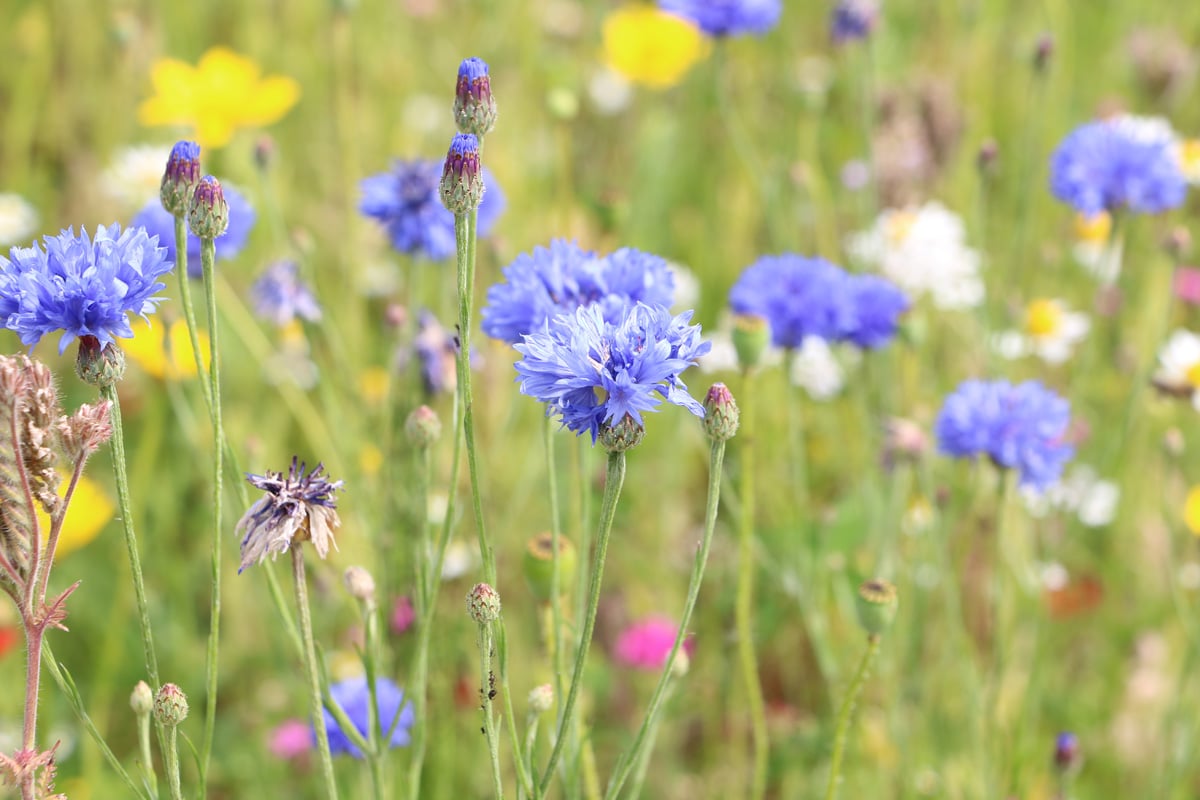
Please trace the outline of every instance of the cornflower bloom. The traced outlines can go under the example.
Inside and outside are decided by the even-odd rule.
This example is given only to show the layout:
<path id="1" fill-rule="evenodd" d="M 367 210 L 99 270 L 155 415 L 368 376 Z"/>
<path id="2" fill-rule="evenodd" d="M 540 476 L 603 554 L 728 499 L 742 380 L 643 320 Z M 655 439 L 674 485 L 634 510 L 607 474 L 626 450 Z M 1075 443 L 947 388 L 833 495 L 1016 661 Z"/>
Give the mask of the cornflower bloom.
<path id="1" fill-rule="evenodd" d="M 282 328 L 297 318 L 301 318 L 311 322 L 319 322 L 322 316 L 321 309 L 308 285 L 300 277 L 298 264 L 290 261 L 278 261 L 267 266 L 249 289 L 258 315 Z"/>
<path id="2" fill-rule="evenodd" d="M 691 19 L 648 6 L 631 5 L 613 10 L 603 23 L 603 43 L 606 63 L 611 70 L 629 81 L 655 89 L 664 89 L 678 84 L 693 65 L 707 56 L 710 49 L 709 41 Z"/>
<path id="3" fill-rule="evenodd" d="M 411 703 L 406 703 L 403 690 L 388 678 L 376 678 L 375 691 L 379 715 L 379 724 L 385 736 L 389 747 L 399 747 L 408 745 L 410 741 L 410 730 L 414 722 L 414 713 Z M 332 697 L 345 712 L 348 718 L 363 737 L 368 738 L 371 695 L 367 680 L 363 675 L 332 684 L 329 690 Z M 363 758 L 363 754 L 346 733 L 342 731 L 336 719 L 328 710 L 324 710 L 325 723 L 328 731 L 330 750 L 333 754 L 348 754 L 356 758 Z"/>
<path id="4" fill-rule="evenodd" d="M 658 8 L 693 21 L 706 33 L 712 36 L 719 37 L 747 34 L 764 34 L 776 25 L 782 12 L 782 0 L 659 0 Z"/>
<path id="5" fill-rule="evenodd" d="M 911 301 L 898 287 L 886 279 L 872 275 L 847 275 L 846 283 L 855 320 L 840 336 L 862 349 L 875 349 L 889 343 L 897 332 L 900 318 L 911 306 Z"/>
<path id="6" fill-rule="evenodd" d="M 759 316 L 766 320 L 770 328 L 772 341 L 776 347 L 799 348 L 806 337 L 813 336 L 835 341 L 854 324 L 855 314 L 850 295 L 846 290 L 846 274 L 835 265 L 823 259 L 784 254 L 779 256 L 764 256 L 745 269 L 730 291 L 730 305 L 736 314 Z"/>
<path id="7" fill-rule="evenodd" d="M 653 615 L 628 627 L 619 635 L 614 650 L 615 659 L 624 666 L 645 671 L 657 671 L 663 668 L 674 644 L 678 625 L 667 618 Z M 685 657 L 690 657 L 694 652 L 695 646 L 694 639 L 689 636 L 684 640 L 681 650 Z"/>
<path id="8" fill-rule="evenodd" d="M 244 195 L 233 187 L 222 184 L 223 195 L 229 208 L 229 223 L 225 233 L 214 239 L 215 256 L 219 260 L 233 259 L 243 250 L 256 223 L 256 212 Z M 132 224 L 143 227 L 152 235 L 157 236 L 160 243 L 166 249 L 168 258 L 174 262 L 176 258 L 174 232 L 174 217 L 163 208 L 160 199 L 156 196 L 145 205 L 134 218 Z M 187 235 L 188 277 L 199 280 L 202 276 L 201 253 L 201 240 L 189 230 Z"/>
<path id="9" fill-rule="evenodd" d="M 127 315 L 131 312 L 145 316 L 153 312 L 162 298 L 153 296 L 166 286 L 158 279 L 174 267 L 158 240 L 138 226 L 121 231 L 119 224 L 108 227 L 98 226 L 92 238 L 83 229 L 77 237 L 71 228 L 43 239 L 43 247 L 13 248 L 7 258 L 0 256 L 0 315 L 25 345 L 34 345 L 50 332 L 62 330 L 58 351 L 60 355 L 75 337 L 93 337 L 103 346 L 133 335 Z"/>
<path id="10" fill-rule="evenodd" d="M 444 162 L 440 160 L 396 161 L 391 171 L 367 177 L 360 182 L 362 197 L 359 206 L 360 213 L 377 220 L 384 226 L 393 247 L 401 253 L 421 255 L 435 261 L 449 259 L 456 251 L 453 214 L 444 207 L 438 193 Z M 477 217 L 478 236 L 486 237 L 505 208 L 506 200 L 490 171 L 483 167 L 482 175 L 485 188 Z"/>
<path id="11" fill-rule="evenodd" d="M 293 457 L 288 474 L 268 471 L 265 475 L 247 474 L 247 481 L 266 493 L 245 514 L 237 524 L 237 532 L 245 531 L 241 544 L 241 561 L 239 573 L 252 564 L 261 563 L 268 554 L 275 556 L 306 540 L 312 541 L 319 557 L 325 558 L 331 545 L 336 549 L 334 533 L 340 525 L 334 494 L 343 487 L 343 481 L 330 481 L 322 475 L 323 465 L 319 464 L 310 472 L 306 472 L 306 466 Z"/>
<path id="12" fill-rule="evenodd" d="M 700 340 L 700 325 L 689 325 L 691 311 L 673 317 L 666 308 L 637 303 L 617 322 L 608 322 L 598 306 L 582 306 L 572 314 L 562 314 L 514 346 L 524 357 L 516 363 L 522 393 L 547 403 L 548 413 L 558 413 L 564 426 L 579 435 L 588 432 L 594 444 L 601 428 L 616 425 L 628 417 L 638 426 L 643 426 L 642 413 L 655 410 L 662 400 L 684 407 L 700 418 L 704 413 L 702 405 L 689 395 L 678 375 L 709 350 L 710 344 Z"/>
<path id="13" fill-rule="evenodd" d="M 541 328 L 547 320 L 585 305 L 599 305 L 605 319 L 613 323 L 621 318 L 629 305 L 638 302 L 669 307 L 673 304 L 675 279 L 666 261 L 659 257 L 626 247 L 602 258 L 564 240 L 553 240 L 548 248 L 538 246 L 530 253 L 519 255 L 503 272 L 505 281 L 491 286 L 487 293 L 487 304 L 482 310 L 482 330 L 490 337 L 515 345 L 527 334 Z"/>
<path id="14" fill-rule="evenodd" d="M 397 369 L 404 369 L 410 362 L 410 358 L 415 355 L 419 362 L 423 388 L 426 394 L 430 396 L 453 391 L 457 385 L 456 364 L 459 341 L 455 334 L 444 327 L 430 310 L 422 308 L 418 315 L 418 330 L 410 346 L 402 347 L 396 354 L 395 362 Z M 478 368 L 480 359 L 473 347 L 469 363 L 473 370 Z"/>
<path id="15" fill-rule="evenodd" d="M 988 457 L 999 467 L 1017 470 L 1023 486 L 1044 489 L 1059 479 L 1065 465 L 1074 454 L 1073 447 L 1065 440 L 1070 417 L 1069 403 L 1035 381 L 1028 381 L 1015 386 L 1007 381 L 966 380 L 946 399 L 935 423 L 940 452 L 958 458 Z"/>
<path id="16" fill-rule="evenodd" d="M 830 24 L 830 33 L 833 43 L 839 44 L 868 38 L 876 26 L 879 9 L 874 0 L 839 0 L 832 13 Z"/>

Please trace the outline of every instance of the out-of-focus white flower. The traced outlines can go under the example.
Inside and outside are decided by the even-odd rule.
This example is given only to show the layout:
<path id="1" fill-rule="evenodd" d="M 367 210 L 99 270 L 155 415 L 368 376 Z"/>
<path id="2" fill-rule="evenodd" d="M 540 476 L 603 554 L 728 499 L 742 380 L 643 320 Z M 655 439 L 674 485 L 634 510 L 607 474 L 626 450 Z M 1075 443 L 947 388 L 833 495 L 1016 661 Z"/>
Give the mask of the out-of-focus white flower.
<path id="1" fill-rule="evenodd" d="M 1104 283 L 1114 283 L 1119 274 L 1121 263 L 1121 249 L 1120 245 L 1110 250 L 1109 241 L 1112 228 L 1111 216 L 1103 211 L 1091 216 L 1076 214 L 1074 226 L 1074 243 L 1071 251 L 1075 260 L 1093 276 Z"/>
<path id="2" fill-rule="evenodd" d="M 688 309 L 693 309 L 697 307 L 700 298 L 701 288 L 700 282 L 695 273 L 686 267 L 669 261 L 668 268 L 674 279 L 675 295 L 672 308 L 678 313 Z"/>
<path id="3" fill-rule="evenodd" d="M 1040 570 L 1040 580 L 1043 588 L 1049 591 L 1057 591 L 1066 587 L 1070 581 L 1070 577 L 1068 571 L 1062 564 L 1055 562 L 1042 564 Z"/>
<path id="4" fill-rule="evenodd" d="M 851 237 L 846 246 L 852 257 L 874 267 L 915 299 L 928 294 L 935 306 L 945 309 L 973 308 L 983 302 L 985 291 L 980 272 L 980 255 L 966 244 L 964 223 L 958 216 L 937 202 L 930 202 L 918 208 L 888 210 L 881 213 L 872 227 Z"/>
<path id="5" fill-rule="evenodd" d="M 630 104 L 634 95 L 633 85 L 625 78 L 606 66 L 598 69 L 590 78 L 587 88 L 588 96 L 595 110 L 605 116 L 615 115 L 625 110 Z"/>
<path id="6" fill-rule="evenodd" d="M 837 395 L 844 386 L 844 371 L 825 339 L 810 336 L 805 338 L 801 347 L 793 355 L 790 367 L 790 378 L 793 384 L 802 387 L 814 400 L 827 400 Z"/>
<path id="7" fill-rule="evenodd" d="M 1069 310 L 1062 301 L 1051 299 L 1039 299 L 1031 302 L 1026 309 L 1023 329 L 1001 333 L 994 342 L 994 348 L 1002 357 L 1013 359 L 1033 354 L 1049 364 L 1060 364 L 1070 357 L 1076 345 L 1085 338 L 1090 328 L 1090 320 L 1086 314 Z"/>
<path id="8" fill-rule="evenodd" d="M 125 148 L 117 153 L 100 177 L 100 188 L 105 197 L 128 211 L 137 211 L 149 201 L 159 195 L 161 182 L 171 149 L 171 145 L 147 145 L 143 144 Z"/>
<path id="9" fill-rule="evenodd" d="M 443 563 L 441 574 L 442 580 L 449 581 L 459 578 L 476 567 L 480 560 L 478 549 L 460 540 L 455 540 L 448 545 Z"/>
<path id="10" fill-rule="evenodd" d="M 1159 353 L 1159 368 L 1154 379 L 1156 385 L 1167 391 L 1190 397 L 1194 406 L 1200 411 L 1200 336 L 1190 331 L 1179 329 L 1174 332 Z"/>
<path id="11" fill-rule="evenodd" d="M 1113 482 L 1101 479 L 1092 467 L 1081 464 L 1072 467 L 1064 477 L 1041 492 L 1033 489 L 1023 489 L 1022 494 L 1027 509 L 1034 516 L 1044 516 L 1052 510 L 1075 514 L 1082 525 L 1091 528 L 1102 527 L 1111 524 L 1115 518 L 1120 496 L 1119 488 Z"/>
<path id="12" fill-rule="evenodd" d="M 27 245 L 36 231 L 39 219 L 36 210 L 21 196 L 4 192 L 0 197 L 0 246 L 19 245 Z"/>
<path id="13" fill-rule="evenodd" d="M 1119 117 L 1116 122 L 1137 139 L 1144 142 L 1163 143 L 1171 147 L 1181 171 L 1188 182 L 1193 184 L 1200 183 L 1200 139 L 1194 138 L 1189 139 L 1180 135 L 1166 118 L 1131 115 L 1126 114 Z"/>

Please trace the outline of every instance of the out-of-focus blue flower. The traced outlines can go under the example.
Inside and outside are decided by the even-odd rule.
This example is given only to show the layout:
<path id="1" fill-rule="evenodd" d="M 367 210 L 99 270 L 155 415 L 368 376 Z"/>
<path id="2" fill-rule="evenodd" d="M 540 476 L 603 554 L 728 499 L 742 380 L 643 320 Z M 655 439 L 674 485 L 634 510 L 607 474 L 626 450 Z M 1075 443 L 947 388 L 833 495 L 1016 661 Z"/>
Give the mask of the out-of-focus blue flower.
<path id="1" fill-rule="evenodd" d="M 855 326 L 856 315 L 848 285 L 848 275 L 835 265 L 820 258 L 808 258 L 792 254 L 764 256 L 745 269 L 730 291 L 730 304 L 735 313 L 761 317 L 768 322 L 774 345 L 787 348 L 799 348 L 807 336 L 815 336 L 831 341 L 839 340 Z"/>
<path id="2" fill-rule="evenodd" d="M 454 215 L 443 206 L 439 192 L 439 186 L 444 164 L 441 160 L 396 161 L 391 171 L 367 177 L 359 183 L 363 195 L 358 208 L 363 215 L 379 220 L 385 228 L 394 248 L 403 253 L 422 255 L 434 261 L 447 259 L 455 254 Z M 507 202 L 490 171 L 485 167 L 482 172 L 485 189 L 478 211 L 477 232 L 480 237 L 486 237 L 504 209 Z"/>
<path id="3" fill-rule="evenodd" d="M 490 337 L 513 344 L 521 341 L 524 335 L 542 328 L 546 321 L 584 305 L 599 305 L 607 322 L 616 322 L 624 315 L 628 307 L 638 302 L 669 307 L 674 299 L 674 278 L 665 259 L 630 248 L 624 248 L 602 258 L 572 243 L 554 239 L 548 248 L 537 247 L 531 253 L 519 255 L 503 272 L 505 281 L 489 288 L 483 313 L 482 330 Z"/>
<path id="4" fill-rule="evenodd" d="M 866 39 L 874 29 L 878 16 L 878 4 L 873 0 L 840 0 L 832 11 L 830 26 L 831 39 L 838 44 L 856 40 Z"/>
<path id="5" fill-rule="evenodd" d="M 64 331 L 57 346 L 61 354 L 75 337 L 93 336 L 102 346 L 133 335 L 127 315 L 132 312 L 146 317 L 163 298 L 153 296 L 166 286 L 158 280 L 175 266 L 158 240 L 139 227 L 127 228 L 123 233 L 117 224 L 108 227 L 98 226 L 91 238 L 83 228 L 77 237 L 70 228 L 55 236 L 43 237 L 44 247 L 12 248 L 8 258 L 0 257 L 0 315 L 4 325 L 18 334 L 23 344 L 32 346 L 52 331 Z"/>
<path id="6" fill-rule="evenodd" d="M 961 458 L 988 457 L 1000 467 L 1018 470 L 1021 484 L 1041 490 L 1058 480 L 1065 465 L 1073 457 L 1074 449 L 1065 439 L 1070 419 L 1069 403 L 1036 381 L 1028 381 L 1015 386 L 1007 381 L 966 380 L 946 398 L 935 424 L 940 451 L 949 456 Z"/>
<path id="7" fill-rule="evenodd" d="M 853 324 L 845 333 L 844 337 L 861 348 L 872 349 L 885 345 L 895 336 L 900 318 L 911 306 L 911 301 L 905 293 L 887 279 L 873 275 L 849 275 L 847 284 L 855 319 Z"/>
<path id="8" fill-rule="evenodd" d="M 407 368 L 414 356 L 418 359 L 423 389 L 430 396 L 455 390 L 457 383 L 457 356 L 459 344 L 457 335 L 443 326 L 429 309 L 422 308 L 417 315 L 417 332 L 411 343 L 404 344 L 396 352 L 394 363 L 396 369 L 401 371 Z M 473 346 L 470 356 L 471 369 L 478 369 L 482 362 L 477 350 Z"/>
<path id="9" fill-rule="evenodd" d="M 399 747 L 408 745 L 410 741 L 410 730 L 414 723 L 414 712 L 411 703 L 405 702 L 405 694 L 398 685 L 386 678 L 376 678 L 375 690 L 379 716 L 379 724 L 384 736 L 391 732 L 387 740 L 389 747 Z M 359 676 L 330 685 L 330 693 L 364 739 L 368 738 L 369 718 L 371 702 L 370 688 L 365 677 Z M 356 758 L 364 758 L 363 753 L 341 729 L 336 719 L 328 710 L 323 710 L 331 753 L 336 754 L 348 754 Z"/>
<path id="10" fill-rule="evenodd" d="M 233 259 L 244 249 L 256 221 L 256 212 L 244 195 L 231 186 L 221 185 L 229 211 L 229 223 L 226 232 L 214 239 L 215 256 L 219 260 Z M 160 246 L 165 247 L 170 260 L 174 261 L 176 257 L 174 227 L 174 217 L 163 207 L 159 197 L 148 202 L 134 218 L 131 225 L 144 227 L 149 234 L 158 237 Z M 203 276 L 200 260 L 200 239 L 188 230 L 188 274 L 190 278 L 199 279 Z"/>
<path id="11" fill-rule="evenodd" d="M 1075 129 L 1057 148 L 1051 159 L 1051 188 L 1056 197 L 1086 215 L 1116 211 L 1122 208 L 1141 213 L 1158 213 L 1181 205 L 1186 195 L 1186 181 L 1173 150 L 1171 141 L 1163 137 L 1139 136 L 1135 127 L 1114 119 L 1087 123 Z"/>
<path id="12" fill-rule="evenodd" d="M 271 263 L 260 275 L 252 285 L 250 291 L 258 315 L 280 327 L 286 326 L 297 317 L 313 322 L 319 321 L 323 313 L 308 285 L 300 278 L 298 265 L 290 260 Z"/>
<path id="13" fill-rule="evenodd" d="M 728 36 L 744 34 L 764 34 L 776 25 L 782 12 L 782 0 L 659 0 L 658 5 L 662 10 L 679 15 L 694 22 L 706 33 L 712 36 Z"/>
<path id="14" fill-rule="evenodd" d="M 516 363 L 522 393 L 548 404 L 548 413 L 559 413 L 564 426 L 578 434 L 589 432 L 594 443 L 602 425 L 619 423 L 627 414 L 639 426 L 643 424 L 642 413 L 655 410 L 663 399 L 684 407 L 697 416 L 704 416 L 703 406 L 689 395 L 678 375 L 710 349 L 710 343 L 701 341 L 699 325 L 689 325 L 692 311 L 673 317 L 665 307 L 636 303 L 617 322 L 608 321 L 599 305 L 581 306 L 571 313 L 558 316 L 514 346 L 524 357 Z"/>

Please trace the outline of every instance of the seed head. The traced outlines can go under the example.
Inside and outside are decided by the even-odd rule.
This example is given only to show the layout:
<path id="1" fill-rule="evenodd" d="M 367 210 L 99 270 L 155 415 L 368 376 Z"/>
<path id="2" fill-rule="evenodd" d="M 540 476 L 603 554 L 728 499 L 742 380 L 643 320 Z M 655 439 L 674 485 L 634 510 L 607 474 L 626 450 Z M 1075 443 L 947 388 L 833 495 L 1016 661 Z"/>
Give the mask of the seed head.
<path id="1" fill-rule="evenodd" d="M 898 603 L 898 596 L 895 586 L 885 580 L 876 578 L 862 583 L 859 588 L 857 598 L 857 610 L 860 623 L 870 636 L 878 636 L 890 626 L 896 614 Z"/>

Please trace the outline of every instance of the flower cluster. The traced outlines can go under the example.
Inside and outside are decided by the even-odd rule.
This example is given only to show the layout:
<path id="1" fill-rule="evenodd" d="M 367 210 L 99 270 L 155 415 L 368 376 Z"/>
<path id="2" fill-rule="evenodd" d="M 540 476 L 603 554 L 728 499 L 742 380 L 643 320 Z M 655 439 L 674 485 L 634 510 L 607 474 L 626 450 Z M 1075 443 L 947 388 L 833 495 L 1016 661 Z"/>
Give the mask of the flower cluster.
<path id="1" fill-rule="evenodd" d="M 455 252 L 454 215 L 443 206 L 438 192 L 444 165 L 443 161 L 417 160 L 413 161 L 397 161 L 390 172 L 375 175 L 361 180 L 360 187 L 363 195 L 359 207 L 360 212 L 379 221 L 384 227 L 394 248 L 401 253 L 421 255 L 433 261 L 449 259 Z M 485 190 L 478 209 L 477 226 L 479 237 L 487 235 L 505 208 L 506 201 L 489 170 L 484 168 L 482 174 Z"/>
<path id="2" fill-rule="evenodd" d="M 162 299 L 154 296 L 166 286 L 158 279 L 174 267 L 158 240 L 139 227 L 124 230 L 115 224 L 109 227 L 98 226 L 91 238 L 84 229 L 77 237 L 71 229 L 43 238 L 44 247 L 12 248 L 8 258 L 0 257 L 0 317 L 4 325 L 18 334 L 23 344 L 32 346 L 52 331 L 64 331 L 58 345 L 61 354 L 76 337 L 93 336 L 102 346 L 133 335 L 127 315 L 131 312 L 145 316 L 153 311 Z"/>
<path id="3" fill-rule="evenodd" d="M 256 221 L 256 212 L 244 195 L 236 189 L 223 184 L 222 188 L 228 208 L 228 227 L 224 233 L 214 239 L 215 256 L 219 260 L 233 259 L 244 249 Z M 167 256 L 173 263 L 176 258 L 174 231 L 174 217 L 163 206 L 159 198 L 155 197 L 146 204 L 133 219 L 132 225 L 144 227 L 148 233 L 157 237 L 160 245 L 166 249 Z M 190 278 L 199 279 L 203 276 L 200 258 L 201 240 L 189 230 L 187 237 L 188 273 Z"/>
<path id="4" fill-rule="evenodd" d="M 896 334 L 900 316 L 911 306 L 908 298 L 892 283 L 876 276 L 852 275 L 824 259 L 786 254 L 762 257 L 744 271 L 730 291 L 730 305 L 736 313 L 761 317 L 769 323 L 773 343 L 778 347 L 795 348 L 802 346 L 806 337 L 819 337 L 831 342 L 848 341 L 862 348 L 877 348 L 887 343 Z"/>
<path id="5" fill-rule="evenodd" d="M 1075 450 L 1065 439 L 1070 418 L 1069 403 L 1036 381 L 1028 381 L 1014 386 L 1007 381 L 967 380 L 946 398 L 935 425 L 940 451 L 953 457 L 970 458 L 985 455 L 1000 467 L 1018 470 L 1022 485 L 1042 490 L 1057 481 Z"/>
<path id="6" fill-rule="evenodd" d="M 745 34 L 764 34 L 776 25 L 782 12 L 782 0 L 659 0 L 658 8 L 693 21 L 706 33 L 712 36 L 729 36 Z"/>
<path id="7" fill-rule="evenodd" d="M 604 318 L 611 323 L 619 320 L 629 306 L 638 302 L 669 307 L 673 304 L 674 277 L 665 259 L 627 247 L 602 258 L 564 240 L 553 240 L 549 247 L 537 247 L 530 253 L 519 255 L 503 272 L 505 281 L 488 288 L 487 304 L 482 311 L 482 330 L 490 337 L 514 344 L 559 314 L 567 314 L 584 305 L 598 305 Z"/>
<path id="8" fill-rule="evenodd" d="M 524 356 L 516 365 L 522 393 L 547 403 L 551 413 L 559 413 L 564 426 L 578 434 L 590 433 L 594 443 L 603 426 L 612 426 L 628 417 L 638 426 L 643 425 L 642 413 L 655 410 L 664 398 L 702 418 L 704 408 L 690 395 L 678 375 L 708 351 L 710 344 L 701 341 L 699 325 L 689 325 L 691 311 L 674 317 L 664 307 L 637 303 L 617 322 L 607 320 L 599 306 L 584 306 L 544 324 L 542 330 L 530 334 L 514 348 Z"/>
<path id="9" fill-rule="evenodd" d="M 334 532 L 341 524 L 337 513 L 334 492 L 342 488 L 343 481 L 329 481 L 322 473 L 323 465 L 319 464 L 310 472 L 306 472 L 306 466 L 293 457 L 289 472 L 286 476 L 281 472 L 268 472 L 264 475 L 247 474 L 247 479 L 253 486 L 265 492 L 264 496 L 251 507 L 237 524 L 237 531 L 246 531 L 241 543 L 241 561 L 239 573 L 248 566 L 262 562 L 268 554 L 275 555 L 288 551 L 293 543 L 311 540 L 321 558 L 325 557 L 331 544 L 336 548 Z"/>

